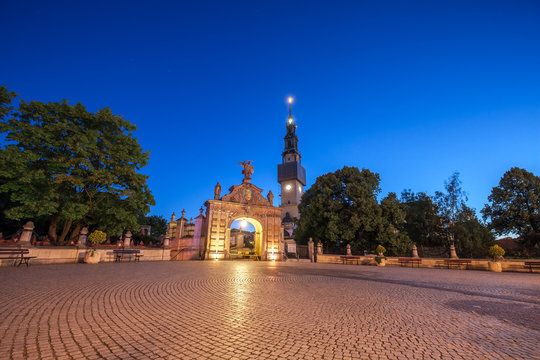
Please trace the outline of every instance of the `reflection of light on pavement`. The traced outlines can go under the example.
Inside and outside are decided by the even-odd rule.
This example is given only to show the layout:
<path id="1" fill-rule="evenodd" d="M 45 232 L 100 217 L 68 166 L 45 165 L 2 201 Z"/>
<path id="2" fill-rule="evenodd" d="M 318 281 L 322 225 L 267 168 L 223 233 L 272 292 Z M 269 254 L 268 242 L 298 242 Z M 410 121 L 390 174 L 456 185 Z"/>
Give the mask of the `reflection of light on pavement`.
<path id="1" fill-rule="evenodd" d="M 233 322 L 237 322 L 236 326 L 243 326 L 248 319 L 249 303 L 251 302 L 249 288 L 250 286 L 248 269 L 245 264 L 235 264 L 233 282 L 232 281 L 233 306 L 231 307 L 232 313 L 232 318 Z"/>

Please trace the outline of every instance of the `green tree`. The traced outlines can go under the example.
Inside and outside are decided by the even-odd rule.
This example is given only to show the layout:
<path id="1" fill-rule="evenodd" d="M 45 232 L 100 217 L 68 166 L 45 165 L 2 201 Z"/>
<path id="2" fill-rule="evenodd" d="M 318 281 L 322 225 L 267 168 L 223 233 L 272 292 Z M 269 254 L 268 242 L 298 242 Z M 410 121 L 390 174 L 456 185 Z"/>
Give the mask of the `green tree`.
<path id="1" fill-rule="evenodd" d="M 9 194 L 10 200 L 14 205 L 5 212 L 8 218 L 16 220 L 33 219 L 44 216 L 49 217 L 48 235 L 54 243 L 61 244 L 67 242 L 70 229 L 75 236 L 81 225 L 96 225 L 111 235 L 118 235 L 126 228 L 137 230 L 137 216 L 147 213 L 154 200 L 146 184 L 147 176 L 137 172 L 148 163 L 149 153 L 143 151 L 133 133 L 137 128 L 107 108 L 99 110 L 95 113 L 88 112 L 82 104 L 70 105 L 67 101 L 47 103 L 35 101 L 26 102 L 21 100 L 19 107 L 11 116 L 0 123 L 0 133 L 5 134 L 7 143 L 0 151 L 0 172 L 2 176 L 0 191 Z"/>
<path id="2" fill-rule="evenodd" d="M 413 244 L 405 230 L 406 216 L 407 213 L 406 206 L 399 201 L 395 193 L 391 192 L 381 201 L 382 218 L 378 225 L 376 233 L 376 239 L 377 243 L 383 245 L 388 251 L 389 255 L 405 255 L 409 254 Z"/>
<path id="3" fill-rule="evenodd" d="M 381 220 L 381 209 L 377 202 L 377 196 L 380 191 L 379 184 L 380 180 L 379 175 L 368 170 L 345 166 L 341 169 L 318 177 L 315 182 L 303 195 L 299 208 L 300 216 L 295 234 L 296 241 L 304 243 L 311 237 L 317 240 L 321 240 L 327 245 L 334 246 L 342 241 L 351 243 L 352 249 L 366 249 L 372 245 L 374 236 L 370 236 L 377 228 Z"/>
<path id="4" fill-rule="evenodd" d="M 14 205 L 10 198 L 9 194 L 4 193 L 0 193 L 0 232 L 4 235 L 9 235 L 14 233 L 20 229 L 21 225 L 19 221 L 13 220 L 6 217 L 5 210 L 10 208 Z M 16 96 L 15 92 L 11 92 L 5 87 L 0 85 L 0 121 L 4 121 L 13 110 L 12 101 Z M 6 183 L 6 179 L 2 172 L 0 172 L 0 184 Z"/>
<path id="5" fill-rule="evenodd" d="M 445 193 L 437 191 L 435 194 L 435 199 L 440 216 L 447 234 L 451 242 L 458 240 L 455 235 L 455 225 L 459 214 L 462 209 L 466 207 L 467 196 L 465 192 L 461 187 L 462 183 L 459 177 L 459 172 L 455 171 L 445 183 Z"/>
<path id="6" fill-rule="evenodd" d="M 14 98 L 16 98 L 17 94 L 13 92 L 8 91 L 8 89 L 4 86 L 0 86 L 0 120 L 4 120 L 12 111 L 13 109 L 12 102 Z"/>
<path id="7" fill-rule="evenodd" d="M 454 229 L 456 238 L 460 240 L 456 244 L 456 250 L 463 256 L 476 258 L 481 257 L 486 257 L 488 254 L 488 248 L 496 243 L 494 235 L 487 226 L 478 219 L 474 210 L 466 206 L 461 209 L 456 218 L 455 228 Z"/>
<path id="8" fill-rule="evenodd" d="M 525 243 L 529 246 L 536 247 L 540 247 L 540 177 L 536 176 L 532 173 L 520 168 L 515 167 L 507 171 L 500 180 L 499 185 L 493 188 L 488 198 L 489 203 L 483 208 L 482 213 L 485 220 L 489 220 L 491 228 L 499 235 L 515 233 L 525 238 Z"/>
<path id="9" fill-rule="evenodd" d="M 404 227 L 411 240 L 419 246 L 441 246 L 444 242 L 444 232 L 442 220 L 438 214 L 436 206 L 428 195 L 422 192 L 416 194 L 410 190 L 404 190 L 401 195 L 401 201 L 406 207 L 406 221 Z"/>

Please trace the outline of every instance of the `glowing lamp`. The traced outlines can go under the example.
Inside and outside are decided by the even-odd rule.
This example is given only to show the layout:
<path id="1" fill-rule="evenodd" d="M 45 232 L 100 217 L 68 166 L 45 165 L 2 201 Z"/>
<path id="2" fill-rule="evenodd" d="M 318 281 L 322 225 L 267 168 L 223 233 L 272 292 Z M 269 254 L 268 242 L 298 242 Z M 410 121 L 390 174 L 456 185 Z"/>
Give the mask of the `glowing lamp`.
<path id="1" fill-rule="evenodd" d="M 291 97 L 288 98 L 288 103 L 291 104 L 293 100 L 293 98 Z"/>
<path id="2" fill-rule="evenodd" d="M 245 220 L 242 220 L 240 223 L 240 227 L 242 228 L 246 228 L 248 224 L 249 223 Z"/>

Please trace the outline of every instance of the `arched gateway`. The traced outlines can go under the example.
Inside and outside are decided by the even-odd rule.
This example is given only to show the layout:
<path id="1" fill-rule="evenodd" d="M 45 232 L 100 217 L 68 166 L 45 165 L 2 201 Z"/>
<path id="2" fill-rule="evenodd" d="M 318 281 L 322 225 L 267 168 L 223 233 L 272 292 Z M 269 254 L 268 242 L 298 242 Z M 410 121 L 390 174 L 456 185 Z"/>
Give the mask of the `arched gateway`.
<path id="1" fill-rule="evenodd" d="M 242 162 L 244 178 L 242 184 L 233 186 L 229 189 L 230 193 L 220 198 L 221 186 L 216 184 L 214 200 L 208 200 L 205 204 L 206 208 L 205 229 L 206 238 L 204 242 L 205 246 L 204 259 L 229 259 L 238 254 L 231 251 L 231 226 L 235 220 L 244 220 L 252 224 L 255 229 L 251 246 L 246 254 L 250 257 L 265 260 L 281 260 L 282 240 L 283 229 L 281 223 L 281 209 L 273 206 L 273 193 L 269 191 L 267 198 L 263 197 L 261 189 L 251 183 L 251 176 L 253 169 L 250 161 Z"/>

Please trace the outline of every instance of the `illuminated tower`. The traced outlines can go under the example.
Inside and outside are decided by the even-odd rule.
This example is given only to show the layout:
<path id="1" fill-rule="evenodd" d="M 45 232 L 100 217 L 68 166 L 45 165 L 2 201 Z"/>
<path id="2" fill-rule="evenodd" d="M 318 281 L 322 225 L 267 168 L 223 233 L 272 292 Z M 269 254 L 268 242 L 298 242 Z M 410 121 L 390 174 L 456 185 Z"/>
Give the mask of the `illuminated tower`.
<path id="1" fill-rule="evenodd" d="M 301 164 L 301 157 L 298 150 L 298 139 L 295 133 L 296 129 L 295 121 L 292 115 L 292 98 L 289 98 L 289 116 L 287 120 L 286 127 L 287 132 L 284 138 L 284 150 L 282 154 L 282 163 L 278 165 L 278 181 L 281 186 L 281 202 L 280 206 L 282 210 L 282 223 L 286 231 L 285 238 L 293 238 L 294 225 L 293 220 L 299 217 L 298 208 L 306 181 L 305 170 Z"/>

